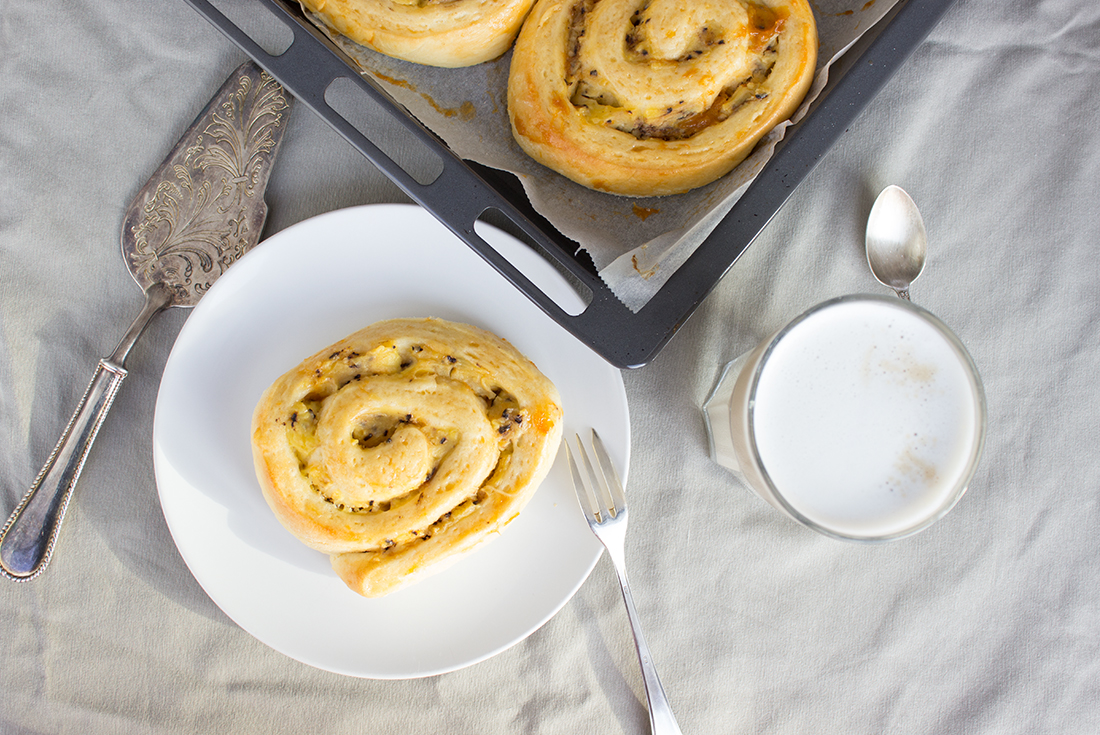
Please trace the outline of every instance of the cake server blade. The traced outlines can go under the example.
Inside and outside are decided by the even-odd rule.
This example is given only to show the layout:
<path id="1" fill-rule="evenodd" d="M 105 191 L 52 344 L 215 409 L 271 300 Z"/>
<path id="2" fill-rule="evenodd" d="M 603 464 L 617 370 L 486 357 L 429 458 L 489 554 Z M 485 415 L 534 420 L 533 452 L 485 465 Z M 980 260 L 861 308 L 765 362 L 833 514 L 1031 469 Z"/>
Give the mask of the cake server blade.
<path id="1" fill-rule="evenodd" d="M 0 532 L 0 574 L 21 582 L 38 576 L 48 564 L 64 514 L 92 444 L 126 374 L 125 358 L 154 316 L 169 307 L 193 307 L 223 272 L 259 241 L 268 210 L 263 197 L 285 128 L 293 98 L 267 73 L 249 61 L 234 71 L 127 208 L 121 235 L 122 254 L 128 268 L 146 296 L 142 310 L 111 355 L 100 360 L 92 380 L 56 447 Z"/>

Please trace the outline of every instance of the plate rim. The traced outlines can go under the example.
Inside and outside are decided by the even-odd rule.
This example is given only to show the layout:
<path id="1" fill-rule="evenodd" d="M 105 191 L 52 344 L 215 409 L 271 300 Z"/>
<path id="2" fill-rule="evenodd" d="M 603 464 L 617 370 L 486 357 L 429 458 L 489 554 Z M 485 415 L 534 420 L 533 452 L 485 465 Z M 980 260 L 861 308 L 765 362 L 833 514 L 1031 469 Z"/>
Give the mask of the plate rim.
<path id="1" fill-rule="evenodd" d="M 455 664 L 424 668 L 416 673 L 402 672 L 387 673 L 380 670 L 351 669 L 322 663 L 323 656 L 311 658 L 291 653 L 266 637 L 262 637 L 223 605 L 223 590 L 213 591 L 204 571 L 196 570 L 194 560 L 186 553 L 179 537 L 182 530 L 165 505 L 165 460 L 161 457 L 163 434 L 157 416 L 162 413 L 162 399 L 166 386 L 171 387 L 180 358 L 176 357 L 178 345 L 187 345 L 193 331 L 202 327 L 202 319 L 206 312 L 216 307 L 203 307 L 204 303 L 217 303 L 217 299 L 207 302 L 208 293 L 184 324 L 166 364 L 156 403 L 152 436 L 154 471 L 161 508 L 172 539 L 188 570 L 212 602 L 239 627 L 265 645 L 295 660 L 315 668 L 353 677 L 375 679 L 410 679 L 434 676 L 468 667 L 491 658 L 521 642 L 537 631 L 559 612 L 574 596 L 590 575 L 603 552 L 602 546 L 592 537 L 596 549 L 587 562 L 582 574 L 572 581 L 567 594 L 550 606 L 519 634 Z M 280 243 L 290 240 L 290 244 L 276 246 L 285 249 L 298 249 L 303 246 L 294 242 L 323 221 L 327 224 L 334 220 L 345 218 L 353 221 L 363 218 L 387 217 L 391 213 L 400 213 L 400 217 L 411 216 L 422 221 L 424 228 L 437 227 L 429 247 L 437 247 L 442 238 L 453 238 L 455 248 L 469 248 L 426 211 L 414 204 L 381 203 L 360 205 L 334 210 L 300 221 L 266 239 L 261 245 L 277 238 Z M 488 273 L 494 273 L 520 299 L 529 302 L 539 317 L 547 322 L 543 328 L 562 331 L 572 345 L 589 353 L 613 373 L 622 425 L 622 461 L 624 479 L 629 470 L 631 447 L 630 414 L 621 370 L 608 363 L 540 310 L 474 251 L 469 249 L 469 255 L 476 259 L 477 265 L 465 266 L 473 268 L 482 267 L 486 272 L 478 278 L 493 278 Z M 210 289 L 220 294 L 234 287 L 242 271 L 269 268 L 286 268 L 280 264 L 271 265 L 273 256 L 253 255 L 251 250 L 241 261 L 259 264 L 242 268 L 239 262 Z M 536 268 L 544 268 L 554 276 L 560 277 L 550 264 L 532 251 L 527 252 Z M 490 226 L 490 231 L 503 238 L 508 247 L 524 247 L 518 240 Z M 255 251 L 262 253 L 264 249 L 257 247 Z M 194 319 L 195 313 L 201 314 L 199 319 Z M 363 324 L 373 321 L 368 318 Z"/>

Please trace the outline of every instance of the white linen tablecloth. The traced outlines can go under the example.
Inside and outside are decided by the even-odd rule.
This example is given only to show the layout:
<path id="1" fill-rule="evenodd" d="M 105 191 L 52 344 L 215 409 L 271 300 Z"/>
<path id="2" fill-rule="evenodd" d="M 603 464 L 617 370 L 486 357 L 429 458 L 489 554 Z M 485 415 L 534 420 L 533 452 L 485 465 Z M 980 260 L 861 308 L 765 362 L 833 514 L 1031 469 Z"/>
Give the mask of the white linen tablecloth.
<path id="1" fill-rule="evenodd" d="M 887 86 L 874 98 L 683 329 L 649 366 L 625 373 L 633 434 L 628 551 L 635 596 L 666 689 L 685 733 L 1100 733 L 1100 467 L 1097 369 L 1100 365 L 1100 4 L 1092 0 L 959 0 Z M 454 673 L 415 681 L 364 681 L 316 670 L 273 651 L 236 626 L 203 594 L 173 545 L 157 499 L 149 442 L 160 375 L 187 312 L 160 316 L 129 357 L 130 374 L 85 468 L 49 570 L 31 583 L 0 582 L 0 733 L 639 733 L 648 730 L 641 680 L 613 570 L 606 558 L 561 613 L 529 638 L 492 659 Z M 142 303 L 117 251 L 123 210 L 195 115 L 244 56 L 183 2 L 44 1 L 3 4 L 0 28 L 0 514 L 6 517 L 47 457 L 101 356 L 109 353 Z M 875 193 L 891 182 L 906 188 L 922 208 L 930 238 L 930 260 L 912 298 L 944 319 L 967 344 L 984 378 L 990 426 L 985 456 L 967 495 L 943 521 L 914 538 L 876 547 L 835 542 L 788 522 L 710 461 L 700 409 L 722 365 L 809 305 L 847 292 L 886 292 L 866 270 L 861 233 Z M 271 183 L 269 234 L 316 214 L 356 204 L 407 200 L 402 193 L 304 106 L 296 107 Z"/>

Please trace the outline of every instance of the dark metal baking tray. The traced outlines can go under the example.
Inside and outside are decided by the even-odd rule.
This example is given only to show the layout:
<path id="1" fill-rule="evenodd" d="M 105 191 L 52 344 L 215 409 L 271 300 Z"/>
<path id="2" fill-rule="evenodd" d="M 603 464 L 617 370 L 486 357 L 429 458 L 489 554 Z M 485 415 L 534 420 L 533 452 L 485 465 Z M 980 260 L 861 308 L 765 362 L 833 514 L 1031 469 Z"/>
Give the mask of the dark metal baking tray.
<path id="1" fill-rule="evenodd" d="M 516 177 L 457 157 L 443 142 L 371 80 L 357 73 L 354 63 L 302 14 L 299 4 L 285 0 L 218 0 L 218 5 L 236 2 L 262 5 L 294 34 L 287 48 L 270 53 L 209 0 L 185 0 L 303 103 L 312 109 L 411 197 L 448 227 L 558 323 L 616 367 L 641 367 L 658 354 L 853 120 L 938 22 L 953 0 L 902 0 L 831 67 L 829 82 L 801 122 L 791 127 L 769 162 L 724 219 L 644 307 L 633 313 L 607 288 L 584 251 L 533 210 Z M 336 79 L 375 106 L 439 157 L 443 170 L 430 182 L 409 174 L 358 128 L 328 104 L 325 92 Z M 569 314 L 474 231 L 477 220 L 498 222 L 503 218 L 505 228 L 536 249 L 591 298 L 580 314 Z"/>

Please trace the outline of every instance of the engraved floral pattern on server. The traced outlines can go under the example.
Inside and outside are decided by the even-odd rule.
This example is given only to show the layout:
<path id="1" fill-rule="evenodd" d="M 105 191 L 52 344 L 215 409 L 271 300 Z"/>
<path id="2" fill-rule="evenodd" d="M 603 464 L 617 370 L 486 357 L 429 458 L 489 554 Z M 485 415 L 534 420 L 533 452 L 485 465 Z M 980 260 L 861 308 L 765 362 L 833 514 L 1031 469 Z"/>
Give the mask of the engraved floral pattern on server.
<path id="1" fill-rule="evenodd" d="M 282 126 L 290 102 L 277 82 L 264 71 L 257 82 L 250 76 L 241 74 L 237 88 L 211 111 L 210 120 L 193 144 L 180 150 L 172 166 L 173 177 L 162 181 L 143 204 L 139 219 L 130 228 L 135 241 L 130 266 L 139 279 L 149 282 L 162 281 L 172 285 L 178 297 L 199 296 L 258 239 L 266 210 L 252 201 L 264 182 L 266 170 L 276 145 L 274 129 Z"/>

